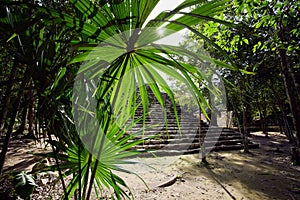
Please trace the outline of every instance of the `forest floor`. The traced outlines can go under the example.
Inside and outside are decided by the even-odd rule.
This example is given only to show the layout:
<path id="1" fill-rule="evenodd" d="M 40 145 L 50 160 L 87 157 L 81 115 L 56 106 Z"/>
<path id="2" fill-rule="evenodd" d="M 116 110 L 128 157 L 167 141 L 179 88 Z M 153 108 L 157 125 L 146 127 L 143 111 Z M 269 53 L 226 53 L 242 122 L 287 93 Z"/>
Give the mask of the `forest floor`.
<path id="1" fill-rule="evenodd" d="M 207 158 L 209 166 L 199 165 L 199 155 L 189 155 L 173 156 L 157 158 L 145 158 L 141 160 L 152 166 L 152 168 L 139 166 L 132 167 L 143 179 L 147 183 L 147 187 L 137 176 L 125 174 L 118 174 L 124 179 L 131 190 L 131 192 L 137 200 L 163 200 L 168 199 L 185 200 L 220 199 L 225 200 L 236 199 L 240 200 L 253 199 L 261 200 L 266 199 L 275 199 L 290 200 L 300 199 L 300 166 L 293 166 L 290 162 L 290 150 L 291 146 L 284 135 L 274 132 L 269 132 L 269 138 L 265 138 L 261 132 L 255 132 L 250 134 L 252 135 L 252 141 L 260 144 L 260 148 L 250 150 L 251 154 L 246 154 L 239 151 L 211 152 Z M 30 172 L 36 160 L 30 152 L 41 151 L 33 142 L 27 143 L 23 141 L 23 145 L 18 148 L 11 148 L 8 154 L 4 172 L 7 173 L 12 170 L 24 170 Z M 35 189 L 32 199 L 58 199 L 62 191 L 59 182 L 55 181 L 56 176 L 52 174 L 45 174 L 37 177 L 36 181 L 38 185 Z M 0 191 L 5 189 L 9 185 L 6 180 L 0 183 Z M 157 187 L 167 181 L 170 185 L 166 187 Z M 101 199 L 109 199 L 107 194 Z M 0 193 L 0 200 L 6 198 L 2 198 Z"/>

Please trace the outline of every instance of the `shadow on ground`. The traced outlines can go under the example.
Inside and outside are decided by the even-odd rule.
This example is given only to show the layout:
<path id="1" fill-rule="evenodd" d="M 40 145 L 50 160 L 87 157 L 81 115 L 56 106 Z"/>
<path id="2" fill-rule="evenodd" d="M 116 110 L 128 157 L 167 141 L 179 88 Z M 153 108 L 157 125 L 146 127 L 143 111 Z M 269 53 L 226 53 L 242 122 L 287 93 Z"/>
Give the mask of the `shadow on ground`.
<path id="1" fill-rule="evenodd" d="M 234 198 L 234 191 L 232 195 L 230 191 L 232 187 L 242 193 L 245 198 L 252 199 L 300 199 L 300 167 L 292 166 L 290 162 L 289 149 L 291 146 L 285 138 L 285 137 L 274 132 L 268 139 L 259 134 L 254 134 L 253 138 L 255 142 L 260 143 L 260 148 L 251 150 L 251 154 L 245 154 L 238 151 L 211 153 L 208 157 L 209 166 L 205 167 L 198 164 L 199 160 L 198 155 L 192 155 L 179 158 L 181 159 L 174 164 L 180 169 L 195 176 L 205 176 L 208 178 L 212 178 L 221 185 L 226 192 Z"/>

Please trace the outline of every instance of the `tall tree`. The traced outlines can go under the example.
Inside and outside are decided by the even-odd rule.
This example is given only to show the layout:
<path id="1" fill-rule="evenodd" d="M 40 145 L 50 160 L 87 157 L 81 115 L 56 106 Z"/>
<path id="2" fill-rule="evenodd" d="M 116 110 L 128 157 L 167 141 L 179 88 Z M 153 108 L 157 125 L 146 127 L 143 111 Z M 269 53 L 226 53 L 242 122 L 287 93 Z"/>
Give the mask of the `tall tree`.
<path id="1" fill-rule="evenodd" d="M 270 82 L 279 82 L 283 81 L 293 121 L 293 127 L 296 139 L 296 146 L 299 150 L 299 128 L 300 124 L 299 119 L 299 89 L 298 67 L 299 69 L 299 12 L 300 2 L 296 0 L 292 1 L 279 0 L 273 1 L 238 1 L 233 1 L 226 14 L 219 17 L 219 19 L 224 19 L 241 25 L 240 28 L 230 28 L 210 21 L 202 26 L 206 29 L 205 34 L 207 37 L 214 38 L 214 41 L 224 50 L 230 53 L 232 59 L 244 68 L 252 69 L 258 74 L 250 78 L 249 84 L 258 83 L 266 88 L 274 92 L 275 90 L 264 84 Z"/>

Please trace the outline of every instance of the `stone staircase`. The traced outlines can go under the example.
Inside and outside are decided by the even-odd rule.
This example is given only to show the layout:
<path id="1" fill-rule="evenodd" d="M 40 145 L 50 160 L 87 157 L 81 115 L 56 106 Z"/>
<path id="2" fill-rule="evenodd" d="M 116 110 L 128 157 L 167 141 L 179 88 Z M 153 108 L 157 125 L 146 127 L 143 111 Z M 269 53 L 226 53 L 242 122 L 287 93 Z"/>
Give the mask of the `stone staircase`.
<path id="1" fill-rule="evenodd" d="M 143 152 L 143 155 L 148 156 L 154 154 L 160 156 L 190 154 L 199 153 L 200 147 L 200 136 L 202 136 L 202 141 L 204 136 L 204 142 L 201 143 L 205 148 L 205 152 L 207 153 L 211 151 L 234 150 L 243 149 L 243 141 L 240 133 L 233 129 L 214 126 L 211 126 L 195 117 L 190 113 L 184 110 L 180 110 L 179 105 L 177 108 L 179 115 L 180 129 L 179 129 L 170 100 L 165 98 L 167 125 L 165 123 L 164 110 L 157 101 L 152 99 L 149 108 L 149 115 L 144 123 L 140 122 L 128 132 L 126 133 L 135 136 L 131 140 L 146 138 L 143 144 L 137 145 L 132 149 Z M 258 148 L 259 144 L 254 144 L 249 140 L 248 148 Z M 142 112 L 142 108 L 137 109 L 137 117 L 139 117 Z"/>

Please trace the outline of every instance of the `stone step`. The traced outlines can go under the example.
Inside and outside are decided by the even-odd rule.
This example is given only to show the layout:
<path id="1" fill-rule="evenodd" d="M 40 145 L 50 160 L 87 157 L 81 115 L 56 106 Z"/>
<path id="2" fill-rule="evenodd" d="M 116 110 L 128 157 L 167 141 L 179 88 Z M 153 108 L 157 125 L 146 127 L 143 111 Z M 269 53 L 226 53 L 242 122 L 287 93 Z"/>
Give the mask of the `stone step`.
<path id="1" fill-rule="evenodd" d="M 158 119 L 160 120 L 145 121 L 145 123 L 142 121 L 138 122 L 136 126 L 133 127 L 145 126 L 145 127 L 149 126 L 153 126 L 157 125 L 162 126 L 166 126 L 166 123 L 162 120 L 164 119 Z M 196 126 L 196 127 L 200 126 L 199 122 L 195 122 L 187 120 L 188 121 L 181 121 L 179 122 L 180 126 Z M 178 127 L 178 125 L 176 121 L 171 122 L 169 121 L 168 120 L 167 126 L 170 127 Z M 201 127 L 209 127 L 209 126 L 205 124 L 201 124 Z"/>
<path id="2" fill-rule="evenodd" d="M 162 146 L 177 144 L 199 144 L 199 139 L 197 138 L 187 138 L 181 139 L 182 138 L 178 139 L 160 140 L 153 140 L 155 139 L 149 140 L 147 140 L 143 143 L 136 146 L 139 147 L 149 145 L 151 149 L 152 146 L 150 145 L 156 146 L 156 145 L 161 147 Z M 204 143 L 207 146 L 211 146 L 215 145 L 215 146 L 235 144 L 242 144 L 244 140 L 240 139 L 230 139 L 222 140 L 218 139 L 220 140 L 205 140 Z M 132 139 L 131 141 L 133 141 Z M 155 148 L 156 150 L 156 147 Z"/>
<path id="3" fill-rule="evenodd" d="M 181 134 L 177 132 L 176 133 L 172 132 L 167 132 L 169 133 L 163 132 L 159 133 L 153 132 L 153 134 L 149 134 L 147 131 L 144 135 L 142 134 L 132 134 L 133 139 L 138 139 L 147 138 L 151 137 L 151 140 L 158 139 L 156 140 L 169 139 L 185 139 L 198 138 L 200 137 L 199 133 L 183 132 Z M 222 132 L 221 135 L 218 131 L 218 133 L 211 133 L 205 135 L 205 140 L 215 140 L 220 139 L 218 140 L 237 139 L 241 139 L 241 135 L 239 133 L 231 132 L 233 133 L 228 132 L 226 133 Z"/>
<path id="4" fill-rule="evenodd" d="M 189 131 L 198 130 L 199 128 L 198 126 L 192 127 L 194 126 L 181 126 L 180 129 L 178 129 L 178 127 L 173 126 L 169 126 L 166 130 L 166 127 L 162 126 L 161 127 L 157 126 L 158 127 L 153 126 L 155 127 L 151 127 L 145 128 L 144 131 L 149 133 L 155 131 L 165 131 L 166 133 L 167 129 L 169 131 L 174 131 L 178 132 L 180 130 L 183 131 Z M 228 132 L 230 131 L 222 131 L 223 130 L 219 128 L 209 127 L 201 127 L 201 130 L 204 132 L 209 131 L 209 133 L 212 132 L 220 132 L 220 131 L 224 132 L 225 133 L 230 133 L 235 131 Z M 142 131 L 143 129 L 142 127 L 134 127 L 127 131 L 127 133 L 133 133 L 138 131 Z"/>
<path id="5" fill-rule="evenodd" d="M 137 156 L 144 157 L 153 157 L 154 155 L 157 156 L 171 156 L 187 154 L 195 154 L 200 152 L 200 148 L 199 147 L 194 149 L 178 150 L 172 150 L 164 149 L 152 151 L 148 151 L 144 149 L 140 149 L 136 150 L 143 153 Z M 210 147 L 205 149 L 206 152 L 215 151 L 224 151 L 235 150 L 239 150 L 243 149 L 243 145 L 220 145 L 222 146 L 218 146 Z M 258 148 L 259 148 L 259 144 L 250 144 L 248 145 L 249 149 Z"/>
<path id="6" fill-rule="evenodd" d="M 166 140 L 159 143 L 157 143 L 153 141 L 146 143 L 137 145 L 131 149 L 152 149 L 154 150 L 161 149 L 180 150 L 195 148 L 199 148 L 200 147 L 199 140 L 180 140 L 176 139 L 178 140 L 172 140 L 168 141 Z M 242 145 L 243 145 L 243 141 L 240 139 L 237 139 L 233 140 L 213 141 L 205 141 L 204 143 L 205 147 L 223 146 Z M 249 144 L 253 144 L 250 142 L 249 140 Z"/>
<path id="7" fill-rule="evenodd" d="M 188 113 L 186 109 L 181 109 L 179 105 L 176 106 L 178 113 L 178 120 L 180 124 L 180 130 L 179 130 L 173 107 L 167 94 L 163 93 L 165 105 L 163 108 L 155 99 L 155 97 L 151 91 L 150 87 L 148 87 L 149 96 L 151 100 L 151 104 L 148 109 L 149 113 L 145 121 L 140 121 L 126 134 L 132 134 L 132 140 L 146 138 L 143 144 L 134 146 L 134 149 L 140 151 L 154 151 L 157 154 L 168 155 L 181 154 L 198 153 L 200 146 L 199 142 L 200 134 L 205 136 L 204 143 L 203 145 L 207 147 L 207 151 L 212 150 L 216 151 L 220 150 L 243 149 L 243 141 L 240 133 L 228 128 L 214 127 L 210 126 L 206 123 L 197 119 L 192 113 Z M 136 118 L 142 117 L 143 111 L 143 107 L 139 107 L 136 112 Z M 249 148 L 256 147 L 257 149 L 257 144 L 253 144 L 249 143 Z M 167 121 L 167 125 L 165 125 L 165 121 Z M 152 154 L 149 152 L 148 155 Z"/>
<path id="8" fill-rule="evenodd" d="M 167 133 L 163 134 L 149 134 L 145 133 L 144 135 L 142 134 L 132 134 L 133 139 L 142 139 L 142 138 L 146 139 L 150 139 L 154 140 L 155 139 L 159 140 L 166 139 L 181 139 L 194 138 L 198 138 L 201 136 L 195 132 L 196 133 L 181 133 L 183 134 L 175 133 L 177 134 L 169 132 L 167 135 Z M 232 134 L 217 133 L 213 134 L 208 134 L 205 136 L 205 140 L 213 140 L 213 141 L 218 139 L 219 140 L 236 139 L 240 139 L 242 138 L 241 135 L 237 134 Z"/>
<path id="9" fill-rule="evenodd" d="M 155 151 L 155 154 L 162 155 L 190 154 L 199 152 L 200 145 L 199 142 L 199 134 L 193 134 L 183 132 L 182 136 L 176 132 L 169 132 L 169 134 L 158 134 L 157 138 L 153 138 L 145 141 L 144 143 L 133 148 L 138 151 Z M 235 150 L 243 148 L 243 141 L 240 133 L 235 131 L 231 129 L 224 129 L 216 127 L 213 127 L 207 131 L 204 142 L 207 151 Z M 249 140 L 249 148 L 259 148 L 258 144 L 253 144 Z M 143 138 L 139 135 L 134 138 Z"/>
<path id="10" fill-rule="evenodd" d="M 241 136 L 239 135 L 225 135 L 221 134 L 220 136 L 208 136 L 208 134 L 205 138 L 206 141 L 210 141 L 221 140 L 225 140 L 230 139 L 228 140 L 233 139 L 241 139 Z"/>
<path id="11" fill-rule="evenodd" d="M 222 132 L 221 134 L 218 132 L 214 132 L 216 133 L 210 133 L 205 135 L 205 138 L 213 138 L 222 136 L 225 137 L 229 138 L 232 137 L 241 137 L 241 136 L 240 134 L 232 133 L 226 133 Z"/>
<path id="12" fill-rule="evenodd" d="M 155 106 L 149 107 L 147 111 L 154 112 L 161 112 L 162 114 L 163 110 L 167 110 L 165 111 L 175 113 L 174 110 L 174 109 L 173 105 L 167 105 L 169 104 L 165 105 L 166 106 L 164 107 L 169 106 L 171 107 L 168 109 L 163 108 L 159 105 L 160 106 Z M 138 107 L 135 112 L 138 113 L 142 113 L 144 112 L 144 108 L 142 107 Z M 180 106 L 176 106 L 177 113 L 178 112 L 180 113 L 181 111 Z M 187 114 L 191 114 L 189 113 L 184 113 Z"/>
<path id="13" fill-rule="evenodd" d="M 152 112 L 147 114 L 147 112 L 145 117 L 143 117 L 143 112 L 139 113 L 137 113 L 133 116 L 135 116 L 135 119 L 149 119 L 154 118 L 161 119 L 165 119 L 165 117 L 163 112 Z M 181 120 L 190 119 L 194 121 L 195 121 L 199 122 L 199 118 L 197 118 L 192 115 L 187 115 L 178 113 L 177 117 Z M 173 113 L 167 112 L 166 118 L 172 120 L 176 119 L 175 113 Z M 200 121 L 204 122 L 203 120 Z"/>
<path id="14" fill-rule="evenodd" d="M 176 138 L 174 139 L 158 139 L 154 140 L 156 139 L 145 140 L 143 144 L 138 145 L 136 146 L 145 145 L 158 145 L 162 144 L 163 145 L 171 144 L 188 143 L 190 144 L 194 142 L 199 142 L 199 140 L 198 139 L 190 138 Z M 132 139 L 131 141 L 133 141 Z"/>
<path id="15" fill-rule="evenodd" d="M 221 140 L 209 141 L 205 140 L 204 142 L 205 146 L 216 146 L 227 145 L 242 144 L 243 144 L 243 140 L 241 139 L 234 139 L 230 140 Z"/>

